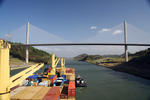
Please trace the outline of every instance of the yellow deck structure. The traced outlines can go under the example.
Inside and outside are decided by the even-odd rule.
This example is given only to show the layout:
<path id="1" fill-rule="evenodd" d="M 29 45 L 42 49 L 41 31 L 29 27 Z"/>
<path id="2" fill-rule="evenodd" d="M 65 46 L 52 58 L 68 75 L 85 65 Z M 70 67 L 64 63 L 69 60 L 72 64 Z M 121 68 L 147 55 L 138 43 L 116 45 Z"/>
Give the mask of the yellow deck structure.
<path id="1" fill-rule="evenodd" d="M 2 40 L 0 40 L 0 92 L 1 96 L 0 94 L 0 100 L 9 100 L 10 98 L 10 96 L 9 91 L 10 93 L 9 84 L 10 74 L 9 59 L 9 54 L 10 44 L 9 44 L 6 42 Z"/>
<path id="2" fill-rule="evenodd" d="M 10 73 L 9 58 L 9 53 L 10 47 L 11 47 L 9 43 L 3 40 L 0 40 L 0 100 L 10 100 L 10 88 L 11 88 L 15 86 L 20 85 L 24 79 L 25 79 L 41 68 L 45 66 L 44 65 L 43 63 L 36 64 L 17 74 L 11 77 L 10 78 Z"/>
<path id="3" fill-rule="evenodd" d="M 20 86 L 25 79 L 30 76 L 35 72 L 41 68 L 44 67 L 44 63 L 39 63 L 32 66 L 15 75 L 11 77 L 10 76 L 9 56 L 10 44 L 7 42 L 3 40 L 0 40 L 0 100 L 35 100 L 42 100 L 45 95 L 51 87 L 37 86 Z M 57 65 L 59 61 L 59 58 L 56 58 L 54 53 L 53 55 L 52 53 L 52 60 L 51 58 L 52 64 L 52 68 L 48 75 L 56 75 L 56 71 L 60 72 L 61 75 L 66 75 L 67 79 L 74 81 L 75 79 L 75 72 L 71 73 L 66 73 L 65 62 L 65 61 L 62 57 L 61 60 L 61 66 L 60 68 L 56 68 Z M 19 87 L 11 91 L 9 90 L 13 87 L 16 87 L 14 86 L 19 86 Z M 70 97 L 66 100 L 75 100 L 75 97 Z M 62 88 L 60 88 L 60 93 L 62 90 Z"/>

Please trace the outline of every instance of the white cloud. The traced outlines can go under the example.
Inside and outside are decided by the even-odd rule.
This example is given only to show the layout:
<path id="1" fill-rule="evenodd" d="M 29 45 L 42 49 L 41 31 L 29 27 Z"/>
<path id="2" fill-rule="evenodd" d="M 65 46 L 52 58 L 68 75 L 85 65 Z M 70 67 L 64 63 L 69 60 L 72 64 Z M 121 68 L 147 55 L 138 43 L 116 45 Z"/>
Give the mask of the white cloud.
<path id="1" fill-rule="evenodd" d="M 48 51 L 53 51 L 51 52 L 56 51 L 61 51 L 61 49 L 60 48 L 52 47 L 54 48 L 44 47 L 40 49 L 42 49 Z"/>
<path id="2" fill-rule="evenodd" d="M 9 40 L 13 37 L 9 34 L 5 34 L 5 39 L 7 40 Z"/>
<path id="3" fill-rule="evenodd" d="M 107 32 L 112 30 L 108 28 L 104 28 L 99 31 L 97 32 L 101 33 L 102 32 Z"/>
<path id="4" fill-rule="evenodd" d="M 120 34 L 124 31 L 120 30 L 115 30 L 112 34 L 115 35 Z"/>
<path id="5" fill-rule="evenodd" d="M 10 39 L 11 35 L 9 34 L 5 34 L 5 37 L 9 37 Z"/>
<path id="6" fill-rule="evenodd" d="M 90 29 L 92 30 L 96 30 L 97 27 L 95 26 L 91 26 Z"/>

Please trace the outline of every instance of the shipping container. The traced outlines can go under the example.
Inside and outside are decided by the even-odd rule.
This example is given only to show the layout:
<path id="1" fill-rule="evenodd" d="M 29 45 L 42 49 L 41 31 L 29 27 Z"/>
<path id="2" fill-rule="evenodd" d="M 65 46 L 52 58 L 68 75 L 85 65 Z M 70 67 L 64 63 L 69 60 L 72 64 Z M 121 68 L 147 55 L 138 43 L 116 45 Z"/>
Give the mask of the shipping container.
<path id="1" fill-rule="evenodd" d="M 34 79 L 38 77 L 40 75 L 34 75 L 27 77 L 30 79 Z"/>
<path id="2" fill-rule="evenodd" d="M 52 81 L 48 80 L 46 81 L 41 82 L 37 85 L 42 86 L 48 86 L 46 87 L 50 86 L 51 82 Z"/>
<path id="3" fill-rule="evenodd" d="M 44 97 L 43 100 L 58 100 L 60 93 L 60 87 L 52 87 L 47 93 Z"/>
<path id="4" fill-rule="evenodd" d="M 48 92 L 47 94 L 55 94 L 53 95 L 57 94 L 60 95 L 60 87 L 52 87 Z"/>
<path id="5" fill-rule="evenodd" d="M 66 86 L 64 86 L 60 95 L 60 99 L 67 99 L 68 97 L 68 87 Z"/>
<path id="6" fill-rule="evenodd" d="M 66 73 L 75 73 L 75 69 L 73 68 L 66 68 Z"/>
<path id="7" fill-rule="evenodd" d="M 75 89 L 75 82 L 74 81 L 70 81 L 69 84 L 68 89 Z"/>
<path id="8" fill-rule="evenodd" d="M 47 78 L 48 77 L 41 76 L 39 77 L 37 77 L 38 83 L 39 83 L 46 80 Z"/>
<path id="9" fill-rule="evenodd" d="M 58 100 L 59 99 L 59 95 L 53 95 L 49 94 L 51 95 L 47 95 L 41 100 Z"/>
<path id="10" fill-rule="evenodd" d="M 74 81 L 70 81 L 69 83 L 68 90 L 68 96 L 75 96 L 75 82 Z"/>
<path id="11" fill-rule="evenodd" d="M 49 79 L 57 78 L 57 76 L 55 75 L 51 75 L 50 74 Z"/>
<path id="12" fill-rule="evenodd" d="M 73 91 L 68 89 L 68 96 L 75 96 L 76 94 L 74 91 L 73 89 Z"/>
<path id="13" fill-rule="evenodd" d="M 63 78 L 66 79 L 66 75 L 62 75 Z"/>
<path id="14" fill-rule="evenodd" d="M 53 75 L 49 76 L 49 78 L 50 79 L 52 84 L 54 83 L 54 82 L 57 78 L 57 76 L 56 75 Z"/>

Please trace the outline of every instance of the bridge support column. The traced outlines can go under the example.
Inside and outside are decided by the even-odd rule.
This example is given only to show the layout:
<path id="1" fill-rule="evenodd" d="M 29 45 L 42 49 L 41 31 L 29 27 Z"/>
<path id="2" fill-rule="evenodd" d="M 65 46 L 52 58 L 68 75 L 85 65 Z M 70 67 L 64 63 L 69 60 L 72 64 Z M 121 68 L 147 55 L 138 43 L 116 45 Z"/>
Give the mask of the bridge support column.
<path id="1" fill-rule="evenodd" d="M 26 38 L 26 44 L 29 44 L 29 23 L 28 21 L 27 25 Z M 29 55 L 28 46 L 26 46 L 26 64 L 28 64 L 29 60 Z"/>
<path id="2" fill-rule="evenodd" d="M 124 22 L 124 38 L 125 50 L 125 56 L 124 54 L 125 58 L 125 62 L 128 62 L 128 53 L 127 40 L 127 25 L 125 20 Z"/>
<path id="3" fill-rule="evenodd" d="M 9 44 L 6 42 L 2 40 L 0 40 L 0 100 L 10 100 L 10 89 L 8 87 L 9 85 L 10 73 L 9 58 L 9 54 L 10 44 Z"/>

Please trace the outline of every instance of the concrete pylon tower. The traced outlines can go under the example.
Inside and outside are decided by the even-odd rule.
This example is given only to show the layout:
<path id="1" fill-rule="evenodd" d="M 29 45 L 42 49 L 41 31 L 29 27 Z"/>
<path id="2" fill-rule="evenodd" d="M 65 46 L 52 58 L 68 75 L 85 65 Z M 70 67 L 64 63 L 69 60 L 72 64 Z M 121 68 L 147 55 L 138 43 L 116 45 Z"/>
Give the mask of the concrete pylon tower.
<path id="1" fill-rule="evenodd" d="M 124 38 L 125 50 L 125 62 L 128 62 L 128 53 L 127 40 L 127 25 L 125 20 L 124 23 Z"/>
<path id="2" fill-rule="evenodd" d="M 29 22 L 27 22 L 26 35 L 26 45 L 30 44 L 29 43 Z M 29 60 L 29 53 L 28 46 L 26 46 L 26 64 L 28 64 Z"/>

